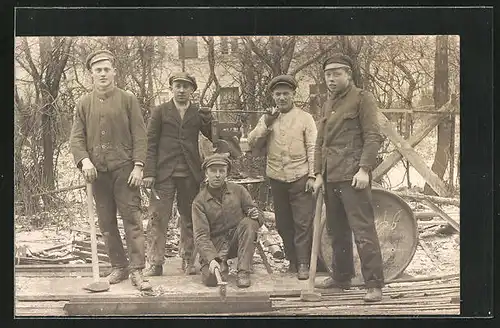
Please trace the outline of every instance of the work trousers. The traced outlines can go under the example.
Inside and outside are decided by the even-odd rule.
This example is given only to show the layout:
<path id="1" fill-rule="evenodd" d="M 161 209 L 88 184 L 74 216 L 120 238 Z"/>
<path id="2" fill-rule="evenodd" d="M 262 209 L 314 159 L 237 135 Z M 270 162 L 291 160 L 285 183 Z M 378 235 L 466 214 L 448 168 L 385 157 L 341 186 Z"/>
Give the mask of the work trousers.
<path id="1" fill-rule="evenodd" d="M 314 198 L 311 192 L 306 192 L 305 189 L 308 176 L 305 176 L 294 182 L 283 182 L 278 180 L 270 179 L 271 190 L 273 198 L 276 224 L 277 230 L 283 241 L 286 258 L 292 263 L 296 265 L 301 264 L 308 264 L 310 261 L 312 241 L 312 227 L 314 215 Z"/>
<path id="2" fill-rule="evenodd" d="M 107 253 L 113 268 L 143 269 L 145 265 L 145 241 L 141 217 L 140 202 L 140 194 L 139 189 L 130 187 L 127 182 L 130 174 L 133 168 L 133 163 L 109 172 L 98 172 L 97 178 L 93 183 L 93 189 L 99 226 L 104 240 Z M 123 221 L 128 254 L 128 260 L 125 254 L 117 223 L 117 209 Z"/>
<path id="3" fill-rule="evenodd" d="M 355 276 L 353 257 L 353 247 L 352 234 L 356 244 L 361 264 L 361 271 L 367 288 L 382 287 L 384 283 L 382 255 L 375 225 L 371 191 L 370 187 L 360 190 L 353 189 L 350 181 L 326 184 L 326 195 L 325 200 L 328 231 L 332 239 L 333 257 L 333 279 L 339 282 L 348 282 Z"/>
<path id="4" fill-rule="evenodd" d="M 156 200 L 152 194 L 150 198 L 149 215 L 150 221 L 148 225 L 148 262 L 153 265 L 161 265 L 165 262 L 166 234 L 168 227 L 168 223 L 171 217 L 174 198 L 177 193 L 177 205 L 180 216 L 181 240 L 180 242 L 182 250 L 181 256 L 190 264 L 194 264 L 194 246 L 192 216 L 192 203 L 199 190 L 199 183 L 191 176 L 187 177 L 171 177 L 159 183 L 155 183 L 154 187 L 160 199 Z"/>
<path id="5" fill-rule="evenodd" d="M 237 268 L 238 272 L 243 272 L 250 273 L 251 271 L 253 256 L 255 251 L 257 235 L 257 230 L 259 229 L 259 225 L 258 221 L 245 217 L 239 223 L 236 227 L 230 230 L 225 234 L 215 237 L 211 239 L 220 259 L 222 259 L 221 270 L 223 275 L 227 275 L 227 260 L 237 256 Z M 210 273 L 209 268 L 209 264 L 200 256 L 200 260 L 202 279 L 203 284 L 210 287 L 217 286 L 217 280 L 215 275 Z"/>

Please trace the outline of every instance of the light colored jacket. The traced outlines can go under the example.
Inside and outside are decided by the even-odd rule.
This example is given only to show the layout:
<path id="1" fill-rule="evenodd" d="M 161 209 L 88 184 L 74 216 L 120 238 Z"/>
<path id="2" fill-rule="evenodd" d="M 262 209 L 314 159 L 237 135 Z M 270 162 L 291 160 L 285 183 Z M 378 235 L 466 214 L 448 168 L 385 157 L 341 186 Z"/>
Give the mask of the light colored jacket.
<path id="1" fill-rule="evenodd" d="M 271 126 L 267 127 L 264 121 L 264 116 L 261 117 L 256 127 L 248 134 L 248 142 L 251 148 L 257 147 L 265 142 L 267 151 L 267 162 L 266 173 L 269 178 L 285 182 L 294 182 L 306 175 L 314 178 L 314 156 L 315 144 L 317 136 L 317 129 L 312 115 L 294 106 L 288 113 L 280 113 Z"/>

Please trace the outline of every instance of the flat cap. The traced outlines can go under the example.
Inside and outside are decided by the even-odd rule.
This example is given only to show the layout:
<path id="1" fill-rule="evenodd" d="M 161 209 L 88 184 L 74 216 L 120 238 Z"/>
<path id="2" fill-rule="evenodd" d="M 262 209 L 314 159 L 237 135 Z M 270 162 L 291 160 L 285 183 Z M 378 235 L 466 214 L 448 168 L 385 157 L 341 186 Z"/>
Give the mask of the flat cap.
<path id="1" fill-rule="evenodd" d="M 114 56 L 110 51 L 106 50 L 99 50 L 94 52 L 93 52 L 87 56 L 86 63 L 86 67 L 89 71 L 91 69 L 92 65 L 96 63 L 101 61 L 108 60 L 114 63 Z"/>
<path id="2" fill-rule="evenodd" d="M 216 153 L 206 157 L 202 164 L 202 169 L 204 170 L 213 165 L 225 165 L 228 167 L 228 171 L 230 170 L 231 166 L 231 162 L 229 158 L 229 154 L 227 153 Z"/>
<path id="3" fill-rule="evenodd" d="M 169 79 L 169 84 L 172 85 L 174 81 L 183 81 L 188 82 L 192 84 L 194 88 L 194 91 L 196 91 L 197 87 L 196 79 L 191 75 L 185 72 L 179 72 L 171 75 Z"/>
<path id="4" fill-rule="evenodd" d="M 341 53 L 336 53 L 327 59 L 323 64 L 323 70 L 335 69 L 338 68 L 345 67 L 353 69 L 352 68 L 352 59 L 348 56 Z"/>
<path id="5" fill-rule="evenodd" d="M 271 92 L 277 85 L 282 84 L 287 85 L 293 89 L 294 91 L 297 87 L 297 83 L 293 76 L 289 75 L 280 75 L 275 77 L 269 82 L 268 87 L 268 88 Z"/>

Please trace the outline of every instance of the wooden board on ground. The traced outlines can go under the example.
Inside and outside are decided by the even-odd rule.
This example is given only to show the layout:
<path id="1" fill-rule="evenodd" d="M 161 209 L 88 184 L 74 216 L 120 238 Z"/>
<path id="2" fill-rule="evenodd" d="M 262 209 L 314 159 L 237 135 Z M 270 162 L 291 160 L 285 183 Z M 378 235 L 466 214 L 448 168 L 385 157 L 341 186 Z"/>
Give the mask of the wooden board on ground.
<path id="1" fill-rule="evenodd" d="M 222 315 L 263 315 L 267 316 L 284 315 L 354 315 L 431 314 L 459 314 L 459 304 L 455 304 L 451 300 L 460 296 L 457 276 L 446 277 L 440 280 L 420 281 L 409 283 L 389 283 L 384 290 L 384 301 L 375 305 L 367 305 L 362 300 L 364 290 L 355 288 L 342 295 L 335 294 L 328 290 L 322 291 L 323 300 L 318 303 L 300 301 L 300 291 L 306 289 L 307 281 L 299 281 L 294 274 L 280 273 L 268 274 L 263 266 L 259 266 L 251 276 L 253 285 L 246 289 L 237 289 L 234 275 L 230 275 L 227 291 L 228 300 L 240 298 L 254 310 L 237 314 L 237 308 L 226 307 L 227 312 L 213 310 L 219 303 L 219 289 L 207 287 L 202 284 L 200 275 L 185 276 L 180 269 L 181 260 L 177 258 L 167 259 L 165 267 L 165 276 L 149 278 L 154 288 L 151 294 L 145 294 L 138 291 L 127 280 L 112 286 L 108 292 L 100 293 L 88 293 L 81 288 L 91 281 L 91 277 L 76 278 L 72 277 L 47 278 L 43 277 L 15 277 L 16 316 L 59 316 L 68 315 L 63 308 L 69 302 L 73 302 L 73 311 L 95 311 L 88 304 L 102 304 L 103 313 L 109 312 L 112 306 L 121 303 L 133 303 L 138 306 L 122 307 L 122 311 L 138 311 L 142 308 L 147 308 L 147 302 L 166 300 L 148 315 L 175 315 L 175 308 L 171 307 L 172 300 L 182 300 L 186 304 L 198 299 L 203 301 L 205 308 L 205 314 Z M 272 302 L 272 309 L 255 307 L 251 304 L 258 297 L 268 299 Z M 324 279 L 325 275 L 319 275 L 317 280 Z M 354 281 L 354 285 L 359 285 L 361 281 Z M 165 310 L 166 305 L 170 305 L 170 310 Z"/>

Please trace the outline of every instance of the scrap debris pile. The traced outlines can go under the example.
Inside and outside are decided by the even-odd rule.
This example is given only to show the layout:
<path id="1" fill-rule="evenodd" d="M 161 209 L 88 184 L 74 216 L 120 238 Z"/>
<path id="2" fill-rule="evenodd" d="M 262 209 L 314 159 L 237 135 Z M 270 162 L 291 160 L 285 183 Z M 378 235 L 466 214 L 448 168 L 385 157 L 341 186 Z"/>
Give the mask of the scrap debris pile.
<path id="1" fill-rule="evenodd" d="M 30 250 L 30 247 L 21 243 L 16 248 L 16 264 L 76 264 L 91 263 L 91 253 L 90 230 L 88 226 L 71 228 L 71 232 L 68 240 L 57 245 L 42 249 Z M 273 266 L 284 266 L 284 255 L 282 245 L 282 240 L 274 229 L 268 229 L 266 225 L 259 230 L 261 244 L 264 250 L 275 262 Z M 174 257 L 178 256 L 180 249 L 180 230 L 177 225 L 178 221 L 178 213 L 174 213 L 174 217 L 170 220 L 166 235 L 166 248 L 165 257 Z M 96 223 L 98 247 L 98 257 L 100 262 L 109 263 L 109 259 L 105 249 L 103 238 Z M 125 235 L 122 221 L 118 219 L 118 227 L 123 242 L 124 250 L 127 251 L 127 245 L 125 241 Z M 264 212 L 267 219 L 273 226 L 274 214 L 270 212 Z M 148 220 L 144 220 L 143 224 L 145 235 L 147 232 L 147 228 Z M 255 260 L 260 263 L 261 261 L 256 255 Z"/>
<path id="2" fill-rule="evenodd" d="M 419 245 L 412 261 L 405 272 L 411 275 L 422 275 L 433 273 L 429 270 L 451 273 L 459 270 L 459 262 L 460 234 L 443 219 L 439 213 L 429 207 L 422 200 L 406 199 L 417 219 L 419 234 Z M 16 242 L 15 256 L 16 264 L 38 265 L 43 264 L 82 264 L 91 262 L 90 230 L 88 226 L 83 226 L 72 228 L 68 236 L 64 238 L 58 238 L 57 242 L 52 242 L 44 248 L 34 247 L 33 243 Z M 264 212 L 266 224 L 259 231 L 259 241 L 268 259 L 269 264 L 274 272 L 283 272 L 287 270 L 288 262 L 284 257 L 282 241 L 275 228 L 274 213 L 270 212 Z M 166 257 L 177 257 L 180 251 L 180 230 L 178 226 L 179 215 L 174 209 L 174 215 L 170 221 L 167 231 Z M 459 206 L 446 204 L 439 204 L 440 209 L 459 223 Z M 97 227 L 98 236 L 98 259 L 104 263 L 109 263 L 102 237 Z M 123 240 L 125 236 L 122 221 L 118 219 L 118 227 Z M 263 260 L 256 254 L 254 258 L 254 264 L 261 265 Z M 143 225 L 146 234 L 148 220 L 144 219 Z M 123 242 L 124 247 L 126 251 L 126 242 Z"/>

